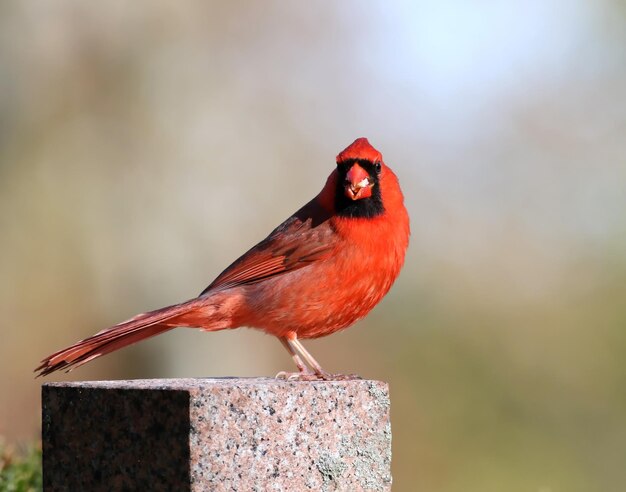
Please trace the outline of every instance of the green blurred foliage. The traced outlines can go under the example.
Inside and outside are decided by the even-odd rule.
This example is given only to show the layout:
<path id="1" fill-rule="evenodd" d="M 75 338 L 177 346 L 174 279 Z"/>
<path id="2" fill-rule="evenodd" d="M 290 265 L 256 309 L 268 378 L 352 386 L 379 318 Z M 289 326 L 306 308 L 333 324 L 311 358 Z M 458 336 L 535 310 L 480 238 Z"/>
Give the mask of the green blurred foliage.
<path id="1" fill-rule="evenodd" d="M 43 486 L 42 479 L 41 447 L 33 447 L 21 453 L 16 452 L 6 447 L 0 437 L 0 492 L 33 492 L 42 490 Z"/>

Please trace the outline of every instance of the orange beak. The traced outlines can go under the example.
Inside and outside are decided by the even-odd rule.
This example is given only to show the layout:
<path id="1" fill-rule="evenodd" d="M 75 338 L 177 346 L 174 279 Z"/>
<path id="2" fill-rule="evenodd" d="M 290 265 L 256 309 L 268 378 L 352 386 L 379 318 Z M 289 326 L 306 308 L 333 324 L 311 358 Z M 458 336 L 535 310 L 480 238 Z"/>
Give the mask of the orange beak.
<path id="1" fill-rule="evenodd" d="M 364 198 L 370 197 L 372 193 L 371 189 L 373 184 L 367 171 L 357 164 L 354 164 L 349 170 L 346 176 L 344 195 L 352 200 L 356 200 Z"/>

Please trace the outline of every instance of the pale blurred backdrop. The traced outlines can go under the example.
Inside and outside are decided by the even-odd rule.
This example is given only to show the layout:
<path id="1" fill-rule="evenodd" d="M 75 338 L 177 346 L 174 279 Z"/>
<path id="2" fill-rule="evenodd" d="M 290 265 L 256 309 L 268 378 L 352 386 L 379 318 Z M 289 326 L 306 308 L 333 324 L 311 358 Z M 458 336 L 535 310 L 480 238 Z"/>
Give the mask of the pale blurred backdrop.
<path id="1" fill-rule="evenodd" d="M 0 433 L 12 441 L 34 441 L 39 433 L 39 394 L 41 382 L 68 379 L 274 375 L 292 364 L 278 341 L 252 329 L 210 334 L 180 329 L 94 362 L 70 374 L 34 380 L 32 370 L 44 355 L 137 313 L 194 297 L 227 265 L 318 192 L 334 165 L 334 156 L 357 137 L 366 135 L 400 177 L 412 221 L 412 238 L 405 269 L 389 295 L 368 318 L 345 332 L 307 344 L 328 370 L 390 381 L 392 401 L 394 491 L 619 491 L 626 483 L 626 3 L 617 0 L 380 2 L 85 2 L 60 0 L 45 2 L 4 1 L 0 8 Z"/>

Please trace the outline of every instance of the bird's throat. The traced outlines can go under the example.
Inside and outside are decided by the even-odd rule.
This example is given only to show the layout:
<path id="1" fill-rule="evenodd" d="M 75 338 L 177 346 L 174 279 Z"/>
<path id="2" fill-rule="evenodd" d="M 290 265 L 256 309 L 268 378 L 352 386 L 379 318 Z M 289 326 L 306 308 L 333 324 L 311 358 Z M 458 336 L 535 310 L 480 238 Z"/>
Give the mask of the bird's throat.
<path id="1" fill-rule="evenodd" d="M 371 218 L 379 216 L 385 212 L 378 184 L 371 191 L 371 196 L 354 200 L 346 196 L 343 186 L 339 186 L 335 194 L 335 208 L 336 214 L 343 217 L 360 218 Z"/>

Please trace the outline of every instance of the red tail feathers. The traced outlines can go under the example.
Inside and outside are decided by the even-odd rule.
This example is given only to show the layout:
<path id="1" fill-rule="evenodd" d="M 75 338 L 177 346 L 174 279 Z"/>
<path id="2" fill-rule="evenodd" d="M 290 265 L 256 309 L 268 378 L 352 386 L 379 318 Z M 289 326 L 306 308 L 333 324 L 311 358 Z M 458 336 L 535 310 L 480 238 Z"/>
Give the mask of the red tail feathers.
<path id="1" fill-rule="evenodd" d="M 159 334 L 181 325 L 181 317 L 197 305 L 197 299 L 138 315 L 126 321 L 101 331 L 90 337 L 80 341 L 43 359 L 40 364 L 35 370 L 37 377 L 46 375 L 58 370 L 64 369 L 69 371 L 91 360 L 129 345 Z"/>

